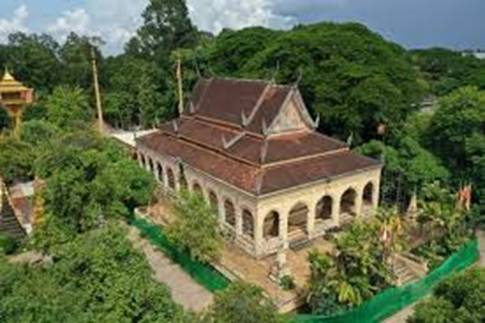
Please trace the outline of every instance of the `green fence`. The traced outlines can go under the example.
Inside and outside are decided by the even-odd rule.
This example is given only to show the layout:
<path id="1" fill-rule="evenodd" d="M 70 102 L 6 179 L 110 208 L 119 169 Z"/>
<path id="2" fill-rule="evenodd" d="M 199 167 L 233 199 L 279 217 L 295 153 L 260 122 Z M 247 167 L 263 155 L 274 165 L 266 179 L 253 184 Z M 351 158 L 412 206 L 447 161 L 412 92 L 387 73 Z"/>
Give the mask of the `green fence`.
<path id="1" fill-rule="evenodd" d="M 474 240 L 465 244 L 461 249 L 446 260 L 442 265 L 420 280 L 400 287 L 390 288 L 379 294 L 355 309 L 333 316 L 302 315 L 298 315 L 295 320 L 297 322 L 330 322 L 334 323 L 367 322 L 371 323 L 380 321 L 422 298 L 431 292 L 438 283 L 452 274 L 465 268 L 476 262 L 479 256 L 478 247 L 478 242 Z"/>
<path id="2" fill-rule="evenodd" d="M 307 315 L 296 315 L 294 322 L 348 323 L 352 322 L 367 323 L 378 322 L 426 296 L 441 281 L 454 273 L 466 268 L 475 262 L 479 258 L 478 243 L 476 239 L 467 243 L 458 251 L 447 259 L 442 265 L 420 280 L 400 287 L 390 288 L 377 295 L 357 308 L 337 315 L 329 316 Z M 193 260 L 188 253 L 178 250 L 166 237 L 161 228 L 145 220 L 135 217 L 130 223 L 135 226 L 155 245 L 159 247 L 167 256 L 177 263 L 201 285 L 213 292 L 226 288 L 230 282 L 219 272 L 211 266 Z"/>
<path id="3" fill-rule="evenodd" d="M 187 272 L 193 279 L 210 291 L 214 292 L 225 288 L 229 285 L 229 281 L 220 273 L 211 266 L 199 262 L 192 259 L 188 253 L 178 250 L 167 238 L 159 227 L 143 219 L 135 217 L 131 222 L 131 224 L 138 228 L 150 241 L 154 245 L 162 249 L 163 253 L 173 260 L 173 261 L 181 266 L 183 270 Z"/>

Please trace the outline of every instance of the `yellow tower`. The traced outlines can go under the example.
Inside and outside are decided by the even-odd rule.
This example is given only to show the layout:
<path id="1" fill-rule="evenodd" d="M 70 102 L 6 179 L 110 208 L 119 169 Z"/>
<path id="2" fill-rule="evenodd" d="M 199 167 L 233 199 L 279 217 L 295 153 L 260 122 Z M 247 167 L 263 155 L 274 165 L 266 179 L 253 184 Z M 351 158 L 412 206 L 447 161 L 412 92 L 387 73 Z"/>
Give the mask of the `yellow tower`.
<path id="1" fill-rule="evenodd" d="M 13 119 L 14 133 L 18 138 L 20 128 L 23 110 L 25 106 L 33 102 L 33 89 L 27 88 L 21 83 L 15 80 L 13 76 L 6 70 L 4 75 L 0 83 L 0 105 L 7 110 L 7 112 L 12 119 Z"/>

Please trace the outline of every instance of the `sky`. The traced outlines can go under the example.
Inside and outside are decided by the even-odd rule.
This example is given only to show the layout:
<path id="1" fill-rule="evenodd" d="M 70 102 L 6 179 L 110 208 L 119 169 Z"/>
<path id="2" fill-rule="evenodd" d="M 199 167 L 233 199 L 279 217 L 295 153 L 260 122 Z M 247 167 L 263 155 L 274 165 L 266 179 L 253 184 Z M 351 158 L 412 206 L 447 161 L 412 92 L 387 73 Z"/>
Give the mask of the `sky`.
<path id="1" fill-rule="evenodd" d="M 323 21 L 331 21 L 340 22 L 355 21 L 363 23 L 386 38 L 409 48 L 421 48 L 439 46 L 457 49 L 474 48 L 485 48 L 485 0 L 186 0 L 192 21 L 202 30 L 217 33 L 223 28 L 237 29 L 255 25 L 281 29 L 288 29 L 296 24 Z M 49 33 L 62 42 L 70 31 L 93 36 L 101 36 L 106 43 L 103 50 L 112 55 L 121 51 L 125 42 L 133 36 L 137 28 L 142 23 L 141 14 L 149 0 L 0 0 L 0 43 L 4 43 L 9 33 L 20 31 L 32 33 Z"/>

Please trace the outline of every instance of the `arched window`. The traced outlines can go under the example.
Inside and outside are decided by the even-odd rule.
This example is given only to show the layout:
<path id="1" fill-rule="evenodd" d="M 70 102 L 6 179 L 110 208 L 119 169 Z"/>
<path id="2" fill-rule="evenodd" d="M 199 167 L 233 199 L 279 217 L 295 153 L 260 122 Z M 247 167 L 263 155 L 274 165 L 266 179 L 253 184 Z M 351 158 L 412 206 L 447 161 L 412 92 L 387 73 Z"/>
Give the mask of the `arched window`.
<path id="1" fill-rule="evenodd" d="M 264 222 L 263 233 L 263 237 L 266 238 L 271 238 L 278 237 L 279 235 L 279 227 L 280 217 L 279 213 L 275 211 L 272 211 L 266 215 Z"/>
<path id="2" fill-rule="evenodd" d="M 216 212 L 217 213 L 219 213 L 218 208 L 218 198 L 215 192 L 211 190 L 209 193 L 209 202 L 212 207 Z"/>
<path id="3" fill-rule="evenodd" d="M 203 196 L 203 193 L 202 188 L 198 182 L 194 182 L 193 187 L 192 185 L 193 192 L 202 196 Z"/>
<path id="4" fill-rule="evenodd" d="M 332 197 L 328 196 L 325 196 L 321 198 L 317 204 L 316 209 L 316 219 L 326 220 L 331 219 L 332 215 L 332 206 L 333 202 Z"/>
<path id="5" fill-rule="evenodd" d="M 291 210 L 289 214 L 288 221 L 288 232 L 292 232 L 298 230 L 300 230 L 306 232 L 307 230 L 307 223 L 309 211 L 309 209 L 306 204 L 301 203 L 297 203 Z"/>
<path id="6" fill-rule="evenodd" d="M 364 188 L 363 195 L 363 199 L 364 205 L 371 205 L 373 204 L 374 186 L 372 182 L 369 182 Z"/>
<path id="7" fill-rule="evenodd" d="M 357 196 L 356 192 L 353 188 L 349 188 L 342 196 L 341 198 L 340 205 L 340 212 L 341 214 L 345 214 L 356 215 L 356 208 L 355 210 L 356 202 L 356 196 Z"/>
<path id="8" fill-rule="evenodd" d="M 163 183 L 164 179 L 163 168 L 160 163 L 157 163 L 157 177 L 159 181 Z"/>
<path id="9" fill-rule="evenodd" d="M 244 209 L 242 214 L 243 230 L 243 234 L 252 238 L 254 238 L 254 226 L 253 217 L 252 213 L 249 210 L 245 209 Z"/>
<path id="10" fill-rule="evenodd" d="M 230 200 L 226 200 L 224 203 L 225 215 L 225 221 L 231 226 L 235 227 L 236 223 L 236 214 L 234 205 Z"/>
<path id="11" fill-rule="evenodd" d="M 175 178 L 173 171 L 171 168 L 167 168 L 167 175 L 168 185 L 170 189 L 174 190 L 176 189 Z"/>

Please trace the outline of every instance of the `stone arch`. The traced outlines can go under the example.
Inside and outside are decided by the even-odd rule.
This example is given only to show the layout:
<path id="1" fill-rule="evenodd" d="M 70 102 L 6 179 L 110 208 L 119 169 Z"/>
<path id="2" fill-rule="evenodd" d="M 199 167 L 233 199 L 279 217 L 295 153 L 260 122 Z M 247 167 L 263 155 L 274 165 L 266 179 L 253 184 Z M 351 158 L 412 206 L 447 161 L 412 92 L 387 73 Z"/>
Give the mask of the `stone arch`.
<path id="1" fill-rule="evenodd" d="M 156 165 L 157 173 L 157 177 L 159 181 L 163 183 L 164 181 L 164 173 L 163 168 L 161 164 L 162 163 L 157 162 Z"/>
<path id="2" fill-rule="evenodd" d="M 373 202 L 375 191 L 375 187 L 373 183 L 372 182 L 368 182 L 364 188 L 363 191 L 363 202 L 365 206 L 370 206 L 374 203 Z"/>
<path id="3" fill-rule="evenodd" d="M 226 199 L 224 203 L 225 220 L 227 224 L 228 224 L 233 227 L 237 226 L 236 225 L 236 212 L 234 204 L 231 200 L 227 199 Z"/>
<path id="4" fill-rule="evenodd" d="M 268 239 L 269 238 L 274 238 L 279 236 L 279 230 L 280 214 L 276 211 L 273 210 L 267 214 L 264 220 L 263 227 L 263 237 Z"/>
<path id="5" fill-rule="evenodd" d="M 192 186 L 192 190 L 193 192 L 202 196 L 203 196 L 203 191 L 201 185 L 196 181 L 194 181 Z"/>
<path id="6" fill-rule="evenodd" d="M 174 190 L 176 189 L 176 185 L 175 176 L 173 171 L 172 168 L 168 167 L 167 168 L 166 173 L 167 171 L 167 177 L 168 185 L 170 189 Z"/>
<path id="7" fill-rule="evenodd" d="M 316 219 L 324 220 L 328 220 L 332 218 L 332 210 L 333 204 L 334 202 L 332 197 L 328 195 L 324 195 L 318 202 L 316 206 Z"/>
<path id="8" fill-rule="evenodd" d="M 349 214 L 355 216 L 356 214 L 356 203 L 357 193 L 355 189 L 351 187 L 346 190 L 342 195 L 340 201 L 340 213 L 343 214 Z"/>
<path id="9" fill-rule="evenodd" d="M 244 208 L 242 212 L 242 228 L 243 234 L 252 238 L 253 240 L 254 236 L 254 220 L 252 212 L 245 208 Z"/>
<path id="10" fill-rule="evenodd" d="M 209 202 L 213 209 L 218 213 L 219 213 L 218 208 L 219 203 L 218 201 L 218 197 L 216 193 L 212 190 L 210 190 L 209 193 Z"/>
<path id="11" fill-rule="evenodd" d="M 307 225 L 308 221 L 309 209 L 307 205 L 303 202 L 299 202 L 290 210 L 288 218 L 288 232 L 298 231 L 299 230 L 305 232 L 307 231 Z"/>

